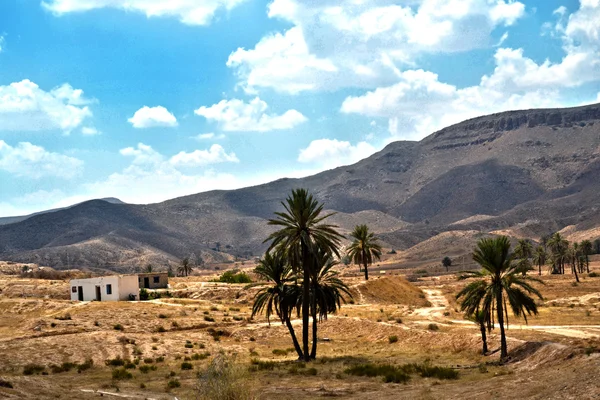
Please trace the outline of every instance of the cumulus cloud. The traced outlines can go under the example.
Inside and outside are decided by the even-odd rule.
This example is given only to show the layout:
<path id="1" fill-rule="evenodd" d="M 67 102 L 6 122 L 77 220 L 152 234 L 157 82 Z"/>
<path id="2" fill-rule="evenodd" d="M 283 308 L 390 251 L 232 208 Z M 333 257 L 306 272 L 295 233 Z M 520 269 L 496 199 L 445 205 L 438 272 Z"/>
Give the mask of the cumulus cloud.
<path id="1" fill-rule="evenodd" d="M 243 87 L 250 92 L 262 88 L 271 88 L 279 92 L 296 93 L 308 90 L 328 90 L 343 87 L 362 87 L 369 88 L 390 84 L 394 81 L 398 72 L 398 65 L 411 65 L 420 54 L 463 51 L 491 45 L 491 33 L 496 27 L 512 25 L 526 13 L 524 3 L 512 0 L 424 0 L 393 4 L 386 0 L 370 0 L 347 2 L 342 7 L 338 1 L 274 0 L 269 6 L 269 17 L 284 20 L 294 25 L 286 32 L 264 36 L 253 49 L 239 48 L 230 55 L 227 65 L 235 70 Z"/>
<path id="2" fill-rule="evenodd" d="M 344 165 L 352 164 L 373 154 L 376 150 L 373 146 L 366 142 L 362 141 L 354 145 L 347 141 L 342 141 L 335 139 L 325 139 L 312 140 L 312 142 L 305 148 L 300 150 L 298 158 L 298 162 L 315 164 L 325 168 L 332 168 Z"/>
<path id="3" fill-rule="evenodd" d="M 225 162 L 234 162 L 238 164 L 239 160 L 233 152 L 227 154 L 223 147 L 217 144 L 213 144 L 208 150 L 196 150 L 192 152 L 181 152 L 170 158 L 169 162 L 173 165 L 179 167 L 196 167 Z"/>
<path id="4" fill-rule="evenodd" d="M 74 129 L 80 126 L 87 118 L 91 117 L 92 113 L 88 106 L 93 100 L 84 98 L 82 89 L 74 89 L 68 84 L 64 84 L 47 92 L 43 90 L 37 85 L 29 80 L 23 80 L 4 86 L 0 86 L 0 130 L 17 131 L 34 131 L 59 129 L 68 134 Z"/>
<path id="5" fill-rule="evenodd" d="M 4 51 L 3 50 L 3 48 L 5 44 L 5 40 L 4 36 L 0 35 L 0 52 Z"/>
<path id="6" fill-rule="evenodd" d="M 266 113 L 268 107 L 267 103 L 256 97 L 248 103 L 237 99 L 227 100 L 223 100 L 209 107 L 203 106 L 195 110 L 195 114 L 205 117 L 207 120 L 219 123 L 222 129 L 226 131 L 257 131 L 262 132 L 276 130 L 290 129 L 306 121 L 306 117 L 295 109 L 289 110 L 280 115 Z"/>
<path id="7" fill-rule="evenodd" d="M 52 152 L 47 151 L 43 147 L 34 145 L 28 142 L 20 142 L 15 147 L 11 146 L 4 141 L 0 139 L 0 169 L 5 171 L 18 177 L 24 177 L 36 179 L 47 177 L 56 177 L 65 179 L 69 179 L 80 175 L 83 169 L 84 162 L 75 158 Z"/>
<path id="8" fill-rule="evenodd" d="M 82 130 L 82 134 L 87 136 L 91 136 L 98 135 L 102 132 L 98 131 L 95 127 L 83 127 Z"/>
<path id="9" fill-rule="evenodd" d="M 135 112 L 133 116 L 127 120 L 132 124 L 132 126 L 139 129 L 157 127 L 176 127 L 178 124 L 177 120 L 173 114 L 168 111 L 165 107 L 161 106 L 152 107 L 144 106 Z"/>
<path id="10" fill-rule="evenodd" d="M 558 24 L 555 29 L 562 37 L 565 54 L 560 62 L 553 63 L 547 60 L 539 64 L 525 56 L 523 49 L 499 48 L 494 55 L 495 68 L 492 73 L 481 78 L 479 85 L 462 88 L 440 82 L 437 75 L 423 70 L 409 70 L 399 73 L 396 84 L 378 88 L 362 95 L 346 97 L 341 107 L 342 112 L 359 114 L 372 117 L 389 117 L 389 129 L 393 136 L 408 139 L 419 139 L 440 128 L 475 116 L 514 109 L 545 107 L 557 107 L 573 105 L 564 99 L 564 89 L 578 87 L 589 82 L 600 80 L 600 1 L 583 0 L 580 10 L 570 15 L 565 25 Z"/>
<path id="11" fill-rule="evenodd" d="M 144 13 L 148 18 L 153 17 L 174 17 L 179 19 L 182 23 L 190 25 L 208 25 L 213 19 L 218 11 L 222 9 L 228 11 L 240 4 L 246 0 L 127 0 L 46 0 L 41 3 L 46 9 L 57 15 L 61 15 L 74 12 L 82 12 L 104 8 L 111 8 Z"/>

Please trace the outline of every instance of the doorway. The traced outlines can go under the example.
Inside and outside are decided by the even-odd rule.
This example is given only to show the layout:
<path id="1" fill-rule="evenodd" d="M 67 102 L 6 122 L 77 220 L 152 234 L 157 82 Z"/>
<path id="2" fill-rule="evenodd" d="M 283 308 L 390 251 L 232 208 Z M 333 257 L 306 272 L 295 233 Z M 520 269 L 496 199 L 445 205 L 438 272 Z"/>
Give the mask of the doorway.
<path id="1" fill-rule="evenodd" d="M 78 286 L 78 300 L 80 301 L 84 301 L 83 291 L 83 287 L 82 286 Z"/>
<path id="2" fill-rule="evenodd" d="M 144 288 L 148 288 L 150 287 L 149 278 L 150 277 L 144 277 Z"/>
<path id="3" fill-rule="evenodd" d="M 96 301 L 101 301 L 101 287 L 99 286 L 94 287 L 96 288 Z"/>

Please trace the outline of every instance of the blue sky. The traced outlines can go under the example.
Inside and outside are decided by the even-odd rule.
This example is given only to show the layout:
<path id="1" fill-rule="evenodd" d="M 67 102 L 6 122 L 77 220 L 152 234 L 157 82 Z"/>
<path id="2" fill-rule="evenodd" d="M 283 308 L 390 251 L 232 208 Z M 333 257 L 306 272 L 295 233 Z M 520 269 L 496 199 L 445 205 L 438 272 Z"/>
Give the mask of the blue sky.
<path id="1" fill-rule="evenodd" d="M 227 189 L 262 183 L 282 177 L 299 177 L 360 160 L 395 140 L 418 140 L 443 127 L 471 117 L 510 109 L 568 106 L 600 102 L 600 0 L 364 0 L 360 1 L 308 0 L 4 0 L 0 2 L 0 216 L 19 215 L 94 198 L 113 196 L 132 203 L 148 203 L 213 189 Z"/>

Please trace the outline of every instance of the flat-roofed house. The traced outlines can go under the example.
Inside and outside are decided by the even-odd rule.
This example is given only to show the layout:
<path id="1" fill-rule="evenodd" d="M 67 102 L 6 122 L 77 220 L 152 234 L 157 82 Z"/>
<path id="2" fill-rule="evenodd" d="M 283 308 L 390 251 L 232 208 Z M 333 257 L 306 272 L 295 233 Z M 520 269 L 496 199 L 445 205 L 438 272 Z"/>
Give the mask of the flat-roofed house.
<path id="1" fill-rule="evenodd" d="M 138 299 L 139 293 L 138 275 L 113 275 L 107 276 L 83 279 L 74 279 L 70 281 L 70 288 L 71 300 L 76 301 L 114 301 Z"/>
<path id="2" fill-rule="evenodd" d="M 142 273 L 138 274 L 138 280 L 140 288 L 153 289 L 157 289 L 168 288 L 168 272 L 158 272 L 156 273 Z"/>

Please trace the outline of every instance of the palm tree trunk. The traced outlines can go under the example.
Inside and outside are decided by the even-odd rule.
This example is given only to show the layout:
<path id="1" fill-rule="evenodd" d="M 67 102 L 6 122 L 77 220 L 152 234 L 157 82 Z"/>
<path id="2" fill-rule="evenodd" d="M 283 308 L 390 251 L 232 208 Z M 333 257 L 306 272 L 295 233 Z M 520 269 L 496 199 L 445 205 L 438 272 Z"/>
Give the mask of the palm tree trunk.
<path id="1" fill-rule="evenodd" d="M 316 304 L 313 303 L 312 312 L 312 318 L 313 324 L 312 329 L 312 349 L 310 355 L 310 359 L 314 359 L 316 358 L 317 346 L 317 319 Z"/>
<path id="2" fill-rule="evenodd" d="M 577 272 L 577 268 L 575 264 L 573 264 L 572 267 L 574 274 L 575 274 L 576 282 L 579 282 L 578 274 Z"/>
<path id="3" fill-rule="evenodd" d="M 366 260 L 365 259 L 364 263 L 365 280 L 369 281 L 367 280 L 369 279 L 368 277 L 368 268 Z"/>
<path id="4" fill-rule="evenodd" d="M 303 350 L 304 360 L 309 363 L 310 360 L 309 345 L 309 333 L 310 301 L 310 272 L 308 248 L 304 242 L 301 243 L 303 278 L 303 285 L 302 308 L 302 332 Z"/>
<path id="5" fill-rule="evenodd" d="M 302 360 L 304 358 L 302 350 L 296 337 L 294 329 L 289 318 L 290 317 L 285 317 L 285 323 L 289 331 L 293 341 L 294 347 L 299 357 L 299 360 Z"/>
<path id="6" fill-rule="evenodd" d="M 586 256 L 586 266 L 587 272 L 589 275 L 590 270 L 589 272 L 589 257 L 587 253 L 586 252 L 585 258 Z"/>
<path id="7" fill-rule="evenodd" d="M 504 326 L 504 315 L 502 297 L 502 292 L 500 291 L 496 296 L 496 308 L 499 326 L 500 326 L 501 342 L 501 353 L 500 357 L 501 361 L 507 358 L 508 354 L 507 353 L 507 345 Z"/>
<path id="8" fill-rule="evenodd" d="M 538 264 L 539 272 L 540 277 L 541 275 L 541 265 L 542 265 L 540 261 Z"/>
<path id="9" fill-rule="evenodd" d="M 485 355 L 488 353 L 487 340 L 486 330 L 485 325 L 483 319 L 480 321 L 479 322 L 481 335 L 482 337 L 482 344 L 483 348 L 482 350 L 482 354 Z"/>

